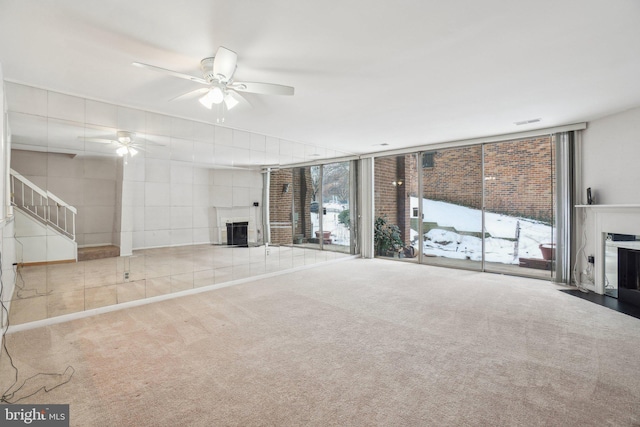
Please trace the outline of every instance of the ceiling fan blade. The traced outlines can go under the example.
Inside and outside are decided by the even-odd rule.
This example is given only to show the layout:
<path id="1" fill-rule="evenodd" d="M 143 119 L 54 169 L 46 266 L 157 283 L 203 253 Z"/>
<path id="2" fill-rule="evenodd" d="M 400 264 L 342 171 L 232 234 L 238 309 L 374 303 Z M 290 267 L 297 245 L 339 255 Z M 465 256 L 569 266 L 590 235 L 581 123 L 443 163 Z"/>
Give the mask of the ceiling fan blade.
<path id="1" fill-rule="evenodd" d="M 139 138 L 135 140 L 134 144 L 143 144 L 147 147 L 152 146 L 163 147 L 167 146 L 165 144 L 161 143 L 148 139 L 143 139 Z"/>
<path id="2" fill-rule="evenodd" d="M 202 78 L 170 70 L 152 65 L 137 62 L 133 62 L 132 65 L 137 66 L 135 67 L 145 68 L 160 72 L 171 75 L 171 76 L 189 80 L 202 84 L 208 85 L 208 82 Z"/>
<path id="3" fill-rule="evenodd" d="M 215 54 L 213 64 L 213 75 L 222 82 L 228 82 L 232 77 L 236 69 L 237 63 L 237 54 L 234 52 L 224 47 L 220 46 Z"/>
<path id="4" fill-rule="evenodd" d="M 254 93 L 272 95 L 294 95 L 294 87 L 282 85 L 266 83 L 250 82 L 235 82 L 227 87 L 237 91 L 242 92 Z"/>
<path id="5" fill-rule="evenodd" d="M 207 92 L 208 92 L 209 88 L 201 88 L 194 90 L 175 97 L 170 99 L 169 101 L 173 101 L 185 99 L 194 98 L 198 96 L 199 95 L 203 95 Z"/>
<path id="6" fill-rule="evenodd" d="M 129 148 L 133 148 L 136 150 L 145 152 L 147 151 L 146 147 L 143 146 L 139 144 L 129 144 L 128 146 Z"/>
<path id="7" fill-rule="evenodd" d="M 100 138 L 82 137 L 78 137 L 78 139 L 79 139 L 86 142 L 93 142 L 107 144 L 115 142 L 117 142 L 116 140 L 104 138 Z"/>

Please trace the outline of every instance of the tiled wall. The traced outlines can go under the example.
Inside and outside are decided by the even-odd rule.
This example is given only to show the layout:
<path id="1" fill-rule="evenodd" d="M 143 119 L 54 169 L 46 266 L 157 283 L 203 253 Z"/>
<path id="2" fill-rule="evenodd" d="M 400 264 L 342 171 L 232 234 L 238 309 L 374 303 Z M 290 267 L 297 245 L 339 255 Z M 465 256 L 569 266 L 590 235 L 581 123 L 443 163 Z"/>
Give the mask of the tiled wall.
<path id="1" fill-rule="evenodd" d="M 90 158 L 57 153 L 52 153 L 18 150 L 13 150 L 11 164 L 12 168 L 41 188 L 49 191 L 78 210 L 76 225 L 76 240 L 79 246 L 88 246 L 104 244 L 112 244 L 115 230 L 116 208 L 119 197 L 116 191 L 116 186 L 118 175 L 118 157 L 98 157 Z"/>
<path id="2" fill-rule="evenodd" d="M 1 303 L 5 309 L 0 310 L 0 327 L 5 328 L 7 323 L 6 313 L 10 310 L 11 298 L 13 294 L 15 283 L 15 271 L 13 264 L 16 260 L 15 243 L 13 238 L 14 234 L 14 222 L 6 217 L 10 208 L 5 193 L 6 174 L 0 177 L 0 191 L 3 201 L 0 216 L 0 224 L 1 260 L 0 267 L 1 273 L 0 277 L 1 295 L 2 299 Z M 3 83 L 3 71 L 0 63 L 0 111 L 3 116 L 3 120 L 0 120 L 0 158 L 4 165 L 4 159 L 9 155 L 8 138 L 8 131 L 5 127 L 4 115 L 5 111 L 5 98 L 4 94 L 5 88 Z"/>
<path id="3" fill-rule="evenodd" d="M 261 165 L 285 164 L 313 159 L 329 158 L 346 154 L 320 148 L 252 133 L 82 98 L 8 82 L 9 119 L 12 126 L 13 148 L 29 152 L 30 160 L 21 162 L 20 171 L 47 189 L 60 191 L 69 203 L 80 208 L 78 215 L 78 245 L 117 244 L 125 254 L 139 248 L 213 242 L 211 208 L 245 208 L 262 201 L 262 185 Z M 130 131 L 145 139 L 141 153 L 122 163 L 122 159 L 114 156 L 116 145 L 95 143 L 92 138 L 115 135 L 118 130 Z M 25 155 L 16 154 L 16 162 Z"/>

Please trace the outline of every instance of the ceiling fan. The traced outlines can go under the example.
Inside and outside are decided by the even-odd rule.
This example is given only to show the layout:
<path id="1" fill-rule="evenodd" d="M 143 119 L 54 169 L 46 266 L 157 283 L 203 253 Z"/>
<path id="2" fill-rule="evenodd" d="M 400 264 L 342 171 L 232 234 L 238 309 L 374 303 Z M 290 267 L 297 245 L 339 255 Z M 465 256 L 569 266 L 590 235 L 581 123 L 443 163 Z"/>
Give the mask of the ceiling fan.
<path id="1" fill-rule="evenodd" d="M 143 146 L 144 142 L 160 145 L 136 136 L 135 133 L 127 131 L 116 131 L 115 138 L 111 135 L 109 135 L 98 137 L 77 137 L 84 141 L 108 144 L 115 144 L 119 147 L 115 150 L 119 156 L 123 156 L 127 155 L 134 156 L 140 151 L 145 151 Z"/>
<path id="2" fill-rule="evenodd" d="M 237 65 L 237 54 L 221 45 L 214 56 L 202 59 L 200 65 L 204 77 L 198 77 L 134 61 L 133 66 L 150 69 L 168 74 L 172 76 L 189 80 L 207 86 L 178 96 L 173 100 L 193 96 L 202 95 L 199 99 L 200 103 L 210 110 L 214 104 L 226 106 L 229 111 L 241 102 L 249 103 L 238 92 L 272 95 L 294 95 L 294 87 L 276 84 L 253 82 L 236 82 L 233 78 Z"/>

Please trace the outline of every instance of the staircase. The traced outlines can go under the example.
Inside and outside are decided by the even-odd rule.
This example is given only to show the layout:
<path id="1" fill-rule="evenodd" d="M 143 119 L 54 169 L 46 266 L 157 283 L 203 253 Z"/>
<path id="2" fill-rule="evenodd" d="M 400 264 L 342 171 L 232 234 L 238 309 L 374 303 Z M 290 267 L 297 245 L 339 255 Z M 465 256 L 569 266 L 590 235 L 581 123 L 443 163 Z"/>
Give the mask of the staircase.
<path id="1" fill-rule="evenodd" d="M 75 227 L 77 210 L 60 199 L 50 192 L 43 190 L 14 170 L 10 170 L 11 202 L 16 209 L 14 213 L 16 220 L 15 236 L 19 258 L 23 264 L 43 264 L 65 262 L 75 262 L 77 258 L 77 248 Z"/>
<path id="2" fill-rule="evenodd" d="M 30 263 L 69 261 L 81 261 L 92 260 L 121 256 L 119 247 L 112 245 L 78 248 L 76 242 L 76 221 L 77 209 L 63 201 L 51 192 L 43 190 L 16 171 L 10 169 L 11 199 L 12 205 L 17 208 L 32 220 L 36 222 L 47 230 L 36 233 L 31 232 L 24 236 L 16 237 L 20 242 L 22 249 L 30 253 L 23 253 L 23 257 Z M 55 253 L 48 253 L 44 256 L 35 254 L 43 252 L 38 247 L 55 248 Z M 58 236 L 52 237 L 49 230 L 53 230 Z M 41 240 L 36 240 L 39 236 Z"/>
<path id="3" fill-rule="evenodd" d="M 99 259 L 115 257 L 120 257 L 120 248 L 116 246 L 112 245 L 104 245 L 106 246 L 86 247 L 82 248 L 78 248 L 77 253 L 77 260 L 80 261 L 94 260 Z"/>
<path id="4" fill-rule="evenodd" d="M 55 230 L 75 242 L 76 208 L 67 204 L 52 193 L 41 189 L 37 186 L 14 170 L 10 169 L 11 189 L 11 200 L 12 204 L 31 216 L 39 222 Z"/>

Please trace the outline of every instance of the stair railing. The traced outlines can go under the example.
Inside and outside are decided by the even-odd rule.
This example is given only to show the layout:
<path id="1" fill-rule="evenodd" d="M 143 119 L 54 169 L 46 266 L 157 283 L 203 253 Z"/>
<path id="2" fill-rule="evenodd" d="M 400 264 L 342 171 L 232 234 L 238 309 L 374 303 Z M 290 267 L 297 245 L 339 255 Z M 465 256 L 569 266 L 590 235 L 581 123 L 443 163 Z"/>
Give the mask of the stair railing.
<path id="1" fill-rule="evenodd" d="M 11 203 L 16 206 L 40 222 L 55 229 L 64 235 L 75 241 L 75 232 L 77 209 L 61 200 L 51 192 L 43 190 L 13 169 L 10 170 L 11 182 Z"/>

